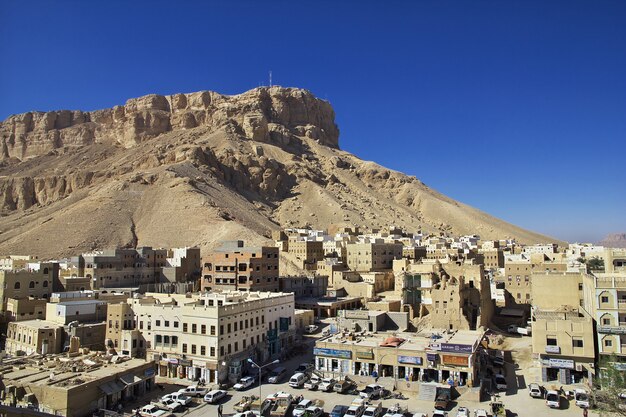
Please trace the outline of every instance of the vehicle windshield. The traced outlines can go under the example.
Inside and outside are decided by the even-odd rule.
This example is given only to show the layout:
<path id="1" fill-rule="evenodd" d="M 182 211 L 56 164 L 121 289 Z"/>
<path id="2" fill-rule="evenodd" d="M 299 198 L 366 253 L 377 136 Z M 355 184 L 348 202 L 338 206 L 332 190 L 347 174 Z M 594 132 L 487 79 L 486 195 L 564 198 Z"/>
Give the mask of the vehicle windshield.
<path id="1" fill-rule="evenodd" d="M 557 394 L 556 394 L 550 393 L 552 394 L 548 394 L 546 398 L 549 401 L 558 401 L 559 397 Z"/>
<path id="2" fill-rule="evenodd" d="M 589 398 L 588 397 L 586 393 L 577 393 L 576 395 L 576 399 L 580 401 L 585 401 Z"/>

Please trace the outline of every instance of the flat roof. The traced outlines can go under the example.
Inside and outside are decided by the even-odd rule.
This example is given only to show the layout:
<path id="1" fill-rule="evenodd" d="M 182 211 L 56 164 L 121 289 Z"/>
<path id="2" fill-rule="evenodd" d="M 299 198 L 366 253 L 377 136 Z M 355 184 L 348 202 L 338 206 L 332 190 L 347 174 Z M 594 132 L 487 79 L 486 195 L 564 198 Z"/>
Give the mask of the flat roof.
<path id="1" fill-rule="evenodd" d="M 64 326 L 55 322 L 45 320 L 37 319 L 33 320 L 29 320 L 13 322 L 17 324 L 17 325 L 40 329 L 53 328 L 58 328 Z"/>

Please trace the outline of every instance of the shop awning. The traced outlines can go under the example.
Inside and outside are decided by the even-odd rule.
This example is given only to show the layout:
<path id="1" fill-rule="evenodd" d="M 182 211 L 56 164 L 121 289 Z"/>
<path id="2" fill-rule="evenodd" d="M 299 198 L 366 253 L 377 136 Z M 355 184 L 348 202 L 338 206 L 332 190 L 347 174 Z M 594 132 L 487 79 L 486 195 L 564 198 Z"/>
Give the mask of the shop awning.
<path id="1" fill-rule="evenodd" d="M 100 389 L 107 395 L 111 395 L 122 391 L 124 387 L 116 382 L 117 381 L 110 381 L 106 383 L 99 386 Z"/>
<path id="2" fill-rule="evenodd" d="M 132 374 L 127 374 L 120 377 L 120 381 L 126 385 L 131 385 L 139 382 L 143 380 L 142 379 Z"/>

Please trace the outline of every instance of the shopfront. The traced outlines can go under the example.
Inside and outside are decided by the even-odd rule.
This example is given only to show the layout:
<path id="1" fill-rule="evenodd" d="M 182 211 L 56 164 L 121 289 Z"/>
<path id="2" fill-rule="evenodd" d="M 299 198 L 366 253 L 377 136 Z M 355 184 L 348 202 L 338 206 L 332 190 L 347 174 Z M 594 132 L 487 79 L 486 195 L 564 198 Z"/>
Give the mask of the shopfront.
<path id="1" fill-rule="evenodd" d="M 314 348 L 314 355 L 316 359 L 316 366 L 318 370 L 340 374 L 351 374 L 352 365 L 351 367 L 352 351 L 348 350 L 321 348 Z"/>

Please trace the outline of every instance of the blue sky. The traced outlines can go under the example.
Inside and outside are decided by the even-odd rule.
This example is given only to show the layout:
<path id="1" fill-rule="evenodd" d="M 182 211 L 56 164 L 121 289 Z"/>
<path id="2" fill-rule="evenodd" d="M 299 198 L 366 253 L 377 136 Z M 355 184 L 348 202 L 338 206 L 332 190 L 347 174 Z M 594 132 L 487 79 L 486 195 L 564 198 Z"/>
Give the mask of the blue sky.
<path id="1" fill-rule="evenodd" d="M 0 120 L 11 114 L 34 110 L 107 108 L 143 94 L 213 90 L 232 95 L 267 83 L 269 69 L 273 71 L 275 84 L 306 88 L 334 105 L 341 134 L 340 146 L 356 155 L 417 177 L 439 191 L 520 226 L 568 240 L 597 240 L 609 232 L 626 232 L 626 2 L 622 1 L 345 1 L 239 1 L 217 2 L 195 1 L 8 1 L 0 2 Z"/>

